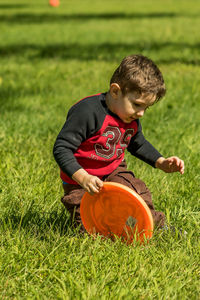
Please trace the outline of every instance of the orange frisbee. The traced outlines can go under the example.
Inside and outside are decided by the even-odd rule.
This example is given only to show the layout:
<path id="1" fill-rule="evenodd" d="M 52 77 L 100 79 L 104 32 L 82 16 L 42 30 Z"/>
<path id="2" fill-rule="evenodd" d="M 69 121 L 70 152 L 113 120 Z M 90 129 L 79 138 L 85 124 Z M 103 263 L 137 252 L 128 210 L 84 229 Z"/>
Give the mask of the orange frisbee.
<path id="1" fill-rule="evenodd" d="M 140 242 L 142 242 L 151 238 L 153 233 L 153 219 L 149 208 L 143 199 L 133 190 L 121 184 L 113 182 L 104 182 L 102 190 L 98 193 L 91 195 L 86 191 L 81 200 L 80 211 L 82 222 L 87 232 L 93 235 L 98 234 L 114 239 L 116 236 L 120 237 L 127 242 L 130 243 L 135 239 Z"/>

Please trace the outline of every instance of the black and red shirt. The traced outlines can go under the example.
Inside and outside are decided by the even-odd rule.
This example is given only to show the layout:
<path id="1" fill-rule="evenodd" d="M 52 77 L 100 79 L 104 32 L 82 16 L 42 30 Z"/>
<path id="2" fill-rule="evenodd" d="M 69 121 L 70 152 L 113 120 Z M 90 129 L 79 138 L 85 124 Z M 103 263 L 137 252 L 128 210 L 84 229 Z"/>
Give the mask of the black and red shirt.
<path id="1" fill-rule="evenodd" d="M 61 179 L 66 182 L 72 184 L 77 184 L 70 178 L 74 173 L 81 168 L 85 169 L 89 174 L 97 176 L 102 179 L 102 177 L 109 174 L 116 169 L 124 158 L 125 148 L 133 155 L 154 167 L 156 161 L 161 155 L 144 137 L 139 119 L 135 120 L 130 123 L 125 123 L 116 115 L 109 110 L 106 104 L 106 93 L 101 93 L 96 95 L 90 96 L 81 100 L 71 107 L 68 113 L 66 121 L 56 140 L 53 151 L 55 159 L 61 170 Z"/>

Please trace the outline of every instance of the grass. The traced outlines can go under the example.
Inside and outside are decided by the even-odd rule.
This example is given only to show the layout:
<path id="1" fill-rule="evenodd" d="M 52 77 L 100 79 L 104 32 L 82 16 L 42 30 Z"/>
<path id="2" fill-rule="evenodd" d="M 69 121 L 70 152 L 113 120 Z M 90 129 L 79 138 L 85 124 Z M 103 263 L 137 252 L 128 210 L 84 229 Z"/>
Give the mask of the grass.
<path id="1" fill-rule="evenodd" d="M 0 22 L 1 28 L 0 45 L 0 214 L 0 294 L 2 299 L 199 299 L 200 253 L 199 206 L 200 194 L 199 189 L 200 149 L 199 144 L 200 133 L 199 108 L 200 83 L 199 20 L 200 5 L 197 1 L 173 0 L 160 1 L 156 0 L 93 1 L 87 0 L 62 1 L 59 8 L 48 7 L 48 1 L 2 0 L 0 6 Z M 59 200 L 62 194 L 58 168 L 52 156 L 52 147 L 70 106 L 79 99 L 94 93 L 107 91 L 111 74 L 124 56 L 132 53 L 141 53 L 150 57 L 158 64 L 164 75 L 168 91 L 166 97 L 147 112 L 142 122 L 145 135 L 165 156 L 176 155 L 185 160 L 185 175 L 163 173 L 148 166 L 126 153 L 128 165 L 138 177 L 144 180 L 152 192 L 156 209 L 164 211 L 170 223 L 189 232 L 186 239 L 170 234 L 162 235 L 156 232 L 148 245 L 140 246 L 127 246 L 118 240 L 114 243 L 108 240 L 94 239 L 87 236 L 79 236 L 69 225 L 69 218 Z"/>

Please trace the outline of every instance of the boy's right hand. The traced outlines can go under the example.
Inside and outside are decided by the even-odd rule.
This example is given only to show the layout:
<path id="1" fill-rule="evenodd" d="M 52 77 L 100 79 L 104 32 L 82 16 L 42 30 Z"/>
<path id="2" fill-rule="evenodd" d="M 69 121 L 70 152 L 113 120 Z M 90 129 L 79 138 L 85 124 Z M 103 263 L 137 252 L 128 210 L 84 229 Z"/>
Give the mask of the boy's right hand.
<path id="1" fill-rule="evenodd" d="M 92 194 L 97 193 L 100 191 L 103 186 L 103 181 L 102 181 L 96 176 L 91 175 L 87 173 L 88 172 L 83 169 L 79 169 L 79 170 L 75 172 L 72 176 L 73 181 L 74 180 L 88 192 L 92 195 Z"/>

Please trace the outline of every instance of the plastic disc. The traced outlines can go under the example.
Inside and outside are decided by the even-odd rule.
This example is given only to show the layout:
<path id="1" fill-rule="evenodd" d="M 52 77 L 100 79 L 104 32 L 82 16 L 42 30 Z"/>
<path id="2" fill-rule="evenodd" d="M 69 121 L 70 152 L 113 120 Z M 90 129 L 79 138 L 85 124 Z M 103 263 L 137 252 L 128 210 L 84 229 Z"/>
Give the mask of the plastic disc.
<path id="1" fill-rule="evenodd" d="M 105 182 L 101 191 L 92 195 L 86 192 L 82 198 L 80 208 L 81 218 L 84 226 L 88 233 L 93 234 L 97 234 L 114 239 L 116 235 L 129 243 L 136 239 L 138 241 L 142 242 L 151 238 L 153 233 L 153 219 L 149 208 L 143 199 L 133 190 L 121 184 L 112 182 Z"/>

